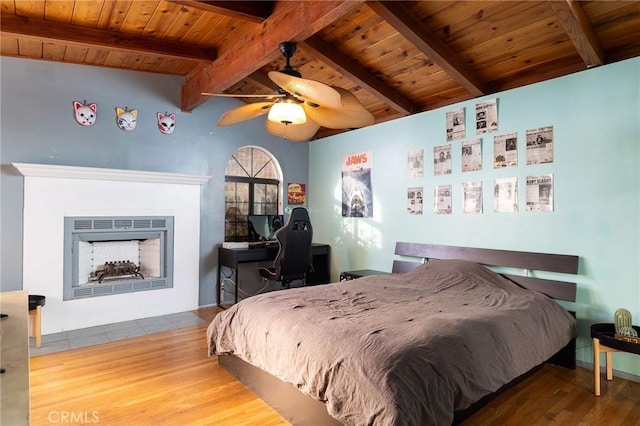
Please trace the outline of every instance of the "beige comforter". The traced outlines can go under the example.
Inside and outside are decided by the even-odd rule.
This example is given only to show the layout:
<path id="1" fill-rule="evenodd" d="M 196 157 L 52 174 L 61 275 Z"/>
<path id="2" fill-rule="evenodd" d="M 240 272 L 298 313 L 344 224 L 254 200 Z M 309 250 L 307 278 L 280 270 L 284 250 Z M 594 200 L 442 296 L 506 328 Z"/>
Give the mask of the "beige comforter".
<path id="1" fill-rule="evenodd" d="M 347 425 L 434 425 L 452 424 L 454 410 L 462 409 L 546 360 L 569 342 L 575 335 L 575 319 L 561 307 L 545 296 L 519 287 L 483 266 L 460 260 L 440 260 L 429 262 L 406 274 L 367 277 L 342 283 L 280 291 L 248 298 L 216 316 L 206 332 L 210 355 L 232 354 L 298 388 L 303 392 L 326 403 L 329 414 Z"/>

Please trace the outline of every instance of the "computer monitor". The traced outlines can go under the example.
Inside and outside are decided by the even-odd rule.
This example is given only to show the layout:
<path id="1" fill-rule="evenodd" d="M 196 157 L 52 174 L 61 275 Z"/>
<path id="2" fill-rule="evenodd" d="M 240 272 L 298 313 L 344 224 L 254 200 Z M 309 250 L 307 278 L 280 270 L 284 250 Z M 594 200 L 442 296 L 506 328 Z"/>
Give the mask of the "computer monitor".
<path id="1" fill-rule="evenodd" d="M 284 220 L 283 215 L 248 215 L 248 232 L 249 236 L 248 238 L 250 242 L 255 241 L 272 241 L 276 239 L 275 236 L 276 231 L 284 225 Z"/>

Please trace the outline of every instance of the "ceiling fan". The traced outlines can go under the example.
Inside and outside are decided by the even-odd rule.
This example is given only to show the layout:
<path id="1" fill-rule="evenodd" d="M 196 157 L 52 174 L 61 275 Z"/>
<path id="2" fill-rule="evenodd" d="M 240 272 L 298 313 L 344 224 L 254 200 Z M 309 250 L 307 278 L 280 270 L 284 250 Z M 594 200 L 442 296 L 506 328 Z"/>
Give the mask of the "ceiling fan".
<path id="1" fill-rule="evenodd" d="M 286 59 L 286 64 L 282 70 L 269 72 L 268 76 L 275 84 L 274 94 L 253 95 L 213 94 L 203 92 L 203 95 L 235 97 L 249 97 L 270 99 L 268 101 L 252 103 L 230 110 L 223 114 L 217 124 L 221 126 L 232 125 L 267 114 L 266 130 L 273 135 L 292 141 L 307 141 L 318 131 L 321 126 L 333 129 L 346 129 L 364 127 L 374 123 L 374 117 L 351 92 L 339 87 L 330 86 L 320 82 L 302 78 L 301 74 L 290 65 L 290 59 L 297 50 L 297 43 L 289 41 L 280 44 L 279 49 Z"/>

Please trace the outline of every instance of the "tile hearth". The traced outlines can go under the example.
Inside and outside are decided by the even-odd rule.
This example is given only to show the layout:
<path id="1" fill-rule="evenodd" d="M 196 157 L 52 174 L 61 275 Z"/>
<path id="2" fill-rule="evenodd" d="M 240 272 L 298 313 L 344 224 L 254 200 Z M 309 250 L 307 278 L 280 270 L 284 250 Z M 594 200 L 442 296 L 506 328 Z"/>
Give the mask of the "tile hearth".
<path id="1" fill-rule="evenodd" d="M 129 338 L 203 324 L 205 321 L 195 313 L 191 311 L 121 322 L 50 334 L 42 336 L 42 343 L 40 348 L 35 347 L 35 338 L 30 338 L 30 356 L 37 356 L 83 347 L 116 341 Z"/>

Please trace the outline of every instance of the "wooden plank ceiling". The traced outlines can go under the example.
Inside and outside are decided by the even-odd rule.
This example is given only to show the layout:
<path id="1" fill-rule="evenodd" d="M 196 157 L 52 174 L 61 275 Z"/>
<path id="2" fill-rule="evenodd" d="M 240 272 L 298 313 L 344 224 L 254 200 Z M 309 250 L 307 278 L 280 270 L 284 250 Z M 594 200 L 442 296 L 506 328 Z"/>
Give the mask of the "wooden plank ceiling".
<path id="1" fill-rule="evenodd" d="M 212 99 L 202 92 L 245 94 L 273 93 L 273 86 L 266 73 L 283 68 L 284 60 L 278 48 L 281 41 L 298 41 L 298 49 L 290 62 L 304 77 L 352 91 L 378 123 L 508 89 L 515 88 L 640 55 L 640 2 L 636 1 L 365 1 L 299 1 L 93 0 L 0 0 L 0 26 L 1 54 L 7 56 L 179 75 L 185 78 L 180 108 L 187 112 Z M 315 140 L 340 131 L 321 128 Z"/>

